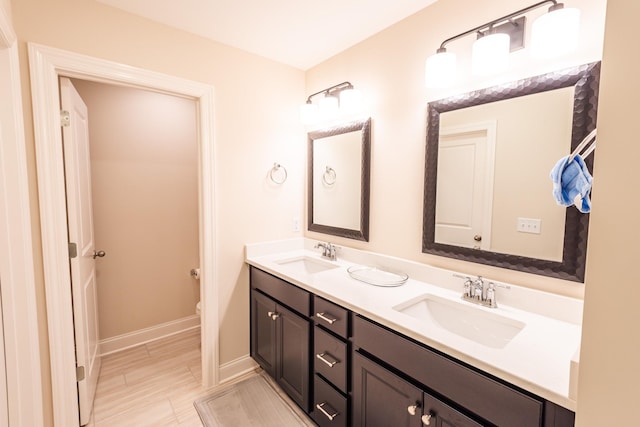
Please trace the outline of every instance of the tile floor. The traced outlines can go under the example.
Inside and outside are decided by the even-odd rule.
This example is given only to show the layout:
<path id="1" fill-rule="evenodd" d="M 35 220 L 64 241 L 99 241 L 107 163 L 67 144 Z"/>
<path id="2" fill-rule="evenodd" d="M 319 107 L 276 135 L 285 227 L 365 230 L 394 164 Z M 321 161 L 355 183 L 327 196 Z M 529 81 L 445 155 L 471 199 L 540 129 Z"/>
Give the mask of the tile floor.
<path id="1" fill-rule="evenodd" d="M 193 406 L 193 401 L 212 392 L 201 387 L 200 329 L 186 332 L 103 357 L 102 366 L 95 398 L 93 416 L 89 427 L 159 427 L 163 426 L 178 427 L 202 427 L 200 419 Z"/>

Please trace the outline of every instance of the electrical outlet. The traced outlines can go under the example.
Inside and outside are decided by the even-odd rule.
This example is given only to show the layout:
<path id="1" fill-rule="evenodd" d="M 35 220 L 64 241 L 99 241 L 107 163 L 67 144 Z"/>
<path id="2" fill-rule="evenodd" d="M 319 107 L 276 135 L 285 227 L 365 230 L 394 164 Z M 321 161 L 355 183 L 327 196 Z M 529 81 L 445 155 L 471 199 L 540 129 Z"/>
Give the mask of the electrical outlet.
<path id="1" fill-rule="evenodd" d="M 517 231 L 525 233 L 540 234 L 541 232 L 541 220 L 532 218 L 517 218 Z"/>
<path id="2" fill-rule="evenodd" d="M 300 232 L 300 221 L 299 217 L 293 217 L 292 222 L 292 231 L 295 232 Z"/>

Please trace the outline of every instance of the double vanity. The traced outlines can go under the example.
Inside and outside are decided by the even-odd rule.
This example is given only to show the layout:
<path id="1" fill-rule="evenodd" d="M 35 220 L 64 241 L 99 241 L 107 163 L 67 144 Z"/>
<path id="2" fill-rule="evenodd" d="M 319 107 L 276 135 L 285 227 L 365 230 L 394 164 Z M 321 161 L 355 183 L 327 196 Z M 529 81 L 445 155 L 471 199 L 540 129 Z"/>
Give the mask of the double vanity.
<path id="1" fill-rule="evenodd" d="M 419 263 L 348 248 L 318 247 L 319 242 L 308 239 L 293 239 L 284 241 L 246 245 L 246 261 L 251 267 L 251 356 L 319 426 L 469 426 L 568 427 L 574 424 L 576 377 L 581 331 L 582 301 L 476 277 L 470 277 Z"/>

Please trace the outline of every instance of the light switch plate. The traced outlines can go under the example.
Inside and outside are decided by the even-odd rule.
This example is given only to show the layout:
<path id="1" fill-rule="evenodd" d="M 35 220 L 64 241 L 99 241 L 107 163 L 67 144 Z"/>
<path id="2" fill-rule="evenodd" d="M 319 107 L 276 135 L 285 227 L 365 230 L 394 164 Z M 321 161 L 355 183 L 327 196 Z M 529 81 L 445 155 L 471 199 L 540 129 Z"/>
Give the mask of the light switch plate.
<path id="1" fill-rule="evenodd" d="M 525 233 L 540 234 L 541 232 L 541 219 L 529 218 L 517 218 L 517 231 Z"/>

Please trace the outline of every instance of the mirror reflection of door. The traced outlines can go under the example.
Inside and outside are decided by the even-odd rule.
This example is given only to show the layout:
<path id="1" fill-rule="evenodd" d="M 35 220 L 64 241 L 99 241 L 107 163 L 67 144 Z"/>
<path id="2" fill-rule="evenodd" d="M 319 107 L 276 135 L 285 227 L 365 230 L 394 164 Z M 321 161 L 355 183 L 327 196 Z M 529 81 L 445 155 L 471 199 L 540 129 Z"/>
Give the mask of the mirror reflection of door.
<path id="1" fill-rule="evenodd" d="M 435 242 L 463 247 L 486 250 L 490 249 L 491 229 L 491 213 L 493 201 L 493 186 L 495 151 L 495 121 L 486 122 L 441 129 L 438 150 L 438 175 L 436 197 Z"/>

